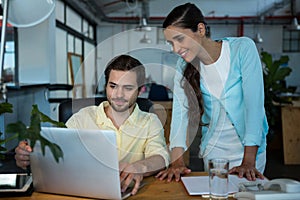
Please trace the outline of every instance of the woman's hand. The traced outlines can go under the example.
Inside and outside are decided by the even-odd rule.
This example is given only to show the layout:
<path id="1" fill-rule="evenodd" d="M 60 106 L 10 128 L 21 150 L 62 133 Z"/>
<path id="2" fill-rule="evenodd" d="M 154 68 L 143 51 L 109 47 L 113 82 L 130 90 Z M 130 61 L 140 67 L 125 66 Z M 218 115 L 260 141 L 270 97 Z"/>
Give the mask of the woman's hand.
<path id="1" fill-rule="evenodd" d="M 17 147 L 16 146 L 15 153 L 16 153 L 15 155 L 16 165 L 21 168 L 26 169 L 26 167 L 30 165 L 30 153 L 32 152 L 32 148 L 30 147 L 26 141 L 21 141 Z"/>
<path id="2" fill-rule="evenodd" d="M 172 164 L 169 168 L 158 173 L 155 177 L 161 180 L 164 180 L 166 178 L 168 182 L 171 182 L 174 176 L 176 182 L 178 182 L 180 179 L 181 175 L 183 175 L 187 174 L 191 172 L 190 168 L 189 170 L 185 165 L 180 165 Z"/>
<path id="3" fill-rule="evenodd" d="M 229 170 L 229 174 L 237 174 L 240 178 L 245 177 L 250 181 L 255 181 L 257 177 L 263 179 L 264 179 L 264 176 L 255 168 L 256 156 L 258 148 L 257 146 L 245 146 L 244 151 L 244 155 L 242 163 L 240 166 L 233 167 L 233 168 Z"/>
<path id="4" fill-rule="evenodd" d="M 175 180 L 176 181 L 180 181 L 181 174 L 182 175 L 188 174 L 192 171 L 186 167 L 185 164 L 183 156 L 184 152 L 183 148 L 179 147 L 176 147 L 172 149 L 171 156 L 172 164 L 168 167 L 170 168 L 160 171 L 156 176 L 157 179 L 163 180 L 166 178 L 168 182 L 171 182 L 174 176 Z"/>
<path id="5" fill-rule="evenodd" d="M 264 179 L 264 177 L 255 167 L 244 164 L 241 165 L 236 167 L 234 167 L 229 170 L 229 174 L 237 174 L 240 178 L 245 177 L 250 181 L 255 181 L 257 177 L 263 179 Z"/>

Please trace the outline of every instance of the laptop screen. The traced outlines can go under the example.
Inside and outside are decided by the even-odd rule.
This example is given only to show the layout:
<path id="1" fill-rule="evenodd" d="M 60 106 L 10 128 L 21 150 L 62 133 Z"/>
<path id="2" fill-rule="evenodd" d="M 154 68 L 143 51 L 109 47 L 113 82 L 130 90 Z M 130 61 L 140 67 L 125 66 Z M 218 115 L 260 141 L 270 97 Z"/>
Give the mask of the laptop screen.
<path id="1" fill-rule="evenodd" d="M 81 130 L 64 128 L 44 127 L 43 126 L 41 134 L 52 142 L 60 146 L 64 154 L 63 158 L 57 163 L 48 147 L 46 150 L 45 155 L 43 155 L 39 141 L 35 146 L 31 155 L 31 168 L 32 172 L 34 189 L 37 191 L 61 194 L 88 197 L 94 198 L 117 199 L 121 198 L 120 182 L 118 166 L 118 154 L 116 142 L 116 136 L 114 131 L 104 130 Z"/>

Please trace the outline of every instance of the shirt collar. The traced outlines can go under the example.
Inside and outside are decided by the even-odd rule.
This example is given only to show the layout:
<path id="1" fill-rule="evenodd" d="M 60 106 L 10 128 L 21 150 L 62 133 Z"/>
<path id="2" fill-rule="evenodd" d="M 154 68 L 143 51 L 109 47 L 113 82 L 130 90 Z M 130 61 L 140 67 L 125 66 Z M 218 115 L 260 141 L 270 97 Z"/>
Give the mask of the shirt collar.
<path id="1" fill-rule="evenodd" d="M 108 121 L 112 122 L 111 121 L 107 116 L 104 110 L 105 108 L 105 107 L 109 106 L 109 102 L 108 101 L 104 101 L 98 106 L 97 111 L 97 117 L 96 122 L 101 125 L 106 124 L 104 123 Z M 140 110 L 138 104 L 136 103 L 133 111 L 126 121 L 125 120 L 124 124 L 126 123 L 133 124 L 137 124 L 138 122 L 138 117 Z"/>

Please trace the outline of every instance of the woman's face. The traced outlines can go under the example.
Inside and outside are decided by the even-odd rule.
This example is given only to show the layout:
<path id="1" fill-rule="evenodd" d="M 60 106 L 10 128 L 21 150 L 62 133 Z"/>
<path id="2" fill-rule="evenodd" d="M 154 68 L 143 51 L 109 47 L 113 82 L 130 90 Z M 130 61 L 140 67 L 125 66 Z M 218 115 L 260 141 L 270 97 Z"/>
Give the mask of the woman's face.
<path id="1" fill-rule="evenodd" d="M 196 56 L 200 55 L 202 49 L 201 44 L 201 35 L 199 31 L 194 32 L 190 29 L 186 29 L 177 27 L 171 25 L 167 27 L 164 31 L 164 35 L 167 41 L 172 47 L 174 52 L 181 56 L 186 62 L 190 62 L 194 60 Z"/>

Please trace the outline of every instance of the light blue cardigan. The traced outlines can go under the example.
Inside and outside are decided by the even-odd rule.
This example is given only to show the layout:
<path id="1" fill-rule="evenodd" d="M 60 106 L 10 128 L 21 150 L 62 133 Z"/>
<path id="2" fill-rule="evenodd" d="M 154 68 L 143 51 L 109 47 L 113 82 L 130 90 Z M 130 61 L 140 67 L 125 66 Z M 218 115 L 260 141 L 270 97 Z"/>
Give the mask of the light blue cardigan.
<path id="1" fill-rule="evenodd" d="M 250 39 L 246 37 L 231 37 L 221 39 L 229 41 L 231 65 L 226 84 L 220 100 L 213 97 L 201 82 L 200 83 L 203 95 L 204 107 L 205 111 L 201 121 L 210 125 L 202 127 L 202 137 L 200 147 L 200 153 L 202 156 L 209 140 L 211 137 L 215 128 L 219 114 L 220 106 L 224 107 L 229 118 L 234 126 L 241 141 L 244 146 L 259 146 L 258 155 L 266 150 L 266 137 L 268 130 L 268 126 L 264 106 L 264 98 L 263 75 L 261 62 L 254 42 Z M 181 83 L 182 76 L 186 63 L 181 57 L 177 63 L 177 71 L 175 75 L 174 82 L 173 109 L 170 139 L 170 149 L 177 147 L 182 147 L 186 149 L 188 117 L 188 102 Z"/>

